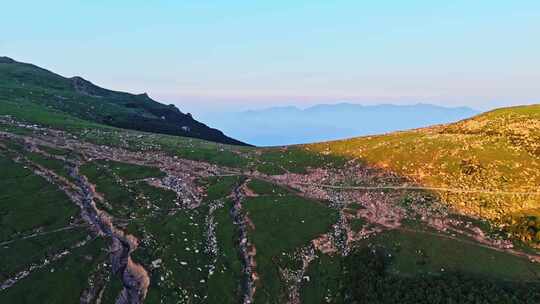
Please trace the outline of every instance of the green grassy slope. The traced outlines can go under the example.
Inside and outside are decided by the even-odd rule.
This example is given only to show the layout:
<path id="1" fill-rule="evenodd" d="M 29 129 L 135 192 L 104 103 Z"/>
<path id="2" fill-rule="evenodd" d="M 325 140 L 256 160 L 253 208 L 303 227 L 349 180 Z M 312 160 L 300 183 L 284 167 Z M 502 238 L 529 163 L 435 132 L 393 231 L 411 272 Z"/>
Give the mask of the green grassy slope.
<path id="1" fill-rule="evenodd" d="M 508 257 L 509 261 L 490 259 L 479 261 L 475 259 L 465 259 L 457 268 L 464 268 L 471 265 L 475 269 L 491 264 L 496 266 L 494 270 L 485 268 L 480 276 L 471 272 L 458 270 L 449 263 L 435 264 L 431 261 L 432 256 L 421 255 L 417 253 L 430 248 L 430 238 L 418 244 L 410 243 L 418 240 L 418 237 L 408 240 L 408 236 L 392 233 L 377 240 L 363 244 L 347 257 L 322 255 L 313 262 L 307 274 L 310 279 L 302 282 L 302 303 L 458 303 L 537 303 L 540 299 L 537 284 L 519 280 L 511 280 L 496 278 L 492 275 L 505 266 L 504 262 L 509 262 L 508 267 L 517 266 L 522 271 L 521 275 L 534 276 L 534 271 L 538 272 L 538 266 L 534 269 L 527 269 L 530 265 Z M 437 252 L 439 257 L 447 257 L 459 250 L 477 250 L 477 247 L 465 248 L 458 243 L 458 248 L 452 248 L 455 243 L 441 244 L 437 238 L 434 250 L 450 248 L 449 252 Z M 407 255 L 412 255 L 406 264 L 410 271 L 397 273 L 396 269 L 402 264 Z M 434 266 L 438 269 L 432 273 L 419 273 L 414 266 L 421 268 Z M 381 247 L 388 239 L 392 239 L 393 247 Z M 475 252 L 471 252 L 467 256 L 474 256 Z M 401 247 L 402 241 L 407 242 Z"/>
<path id="2" fill-rule="evenodd" d="M 248 198 L 244 204 L 245 211 L 252 224 L 248 234 L 248 237 L 256 248 L 256 259 L 257 263 L 256 270 L 260 279 L 255 297 L 255 303 L 282 303 L 286 301 L 287 289 L 285 283 L 280 277 L 280 269 L 297 269 L 299 262 L 299 250 L 303 247 L 309 245 L 311 240 L 330 230 L 331 225 L 336 222 L 337 217 L 336 212 L 323 203 L 302 198 L 287 192 L 279 187 L 257 180 L 253 180 L 247 185 L 260 196 Z"/>
<path id="3" fill-rule="evenodd" d="M 85 240 L 88 234 L 78 218 L 79 210 L 64 193 L 24 166 L 10 160 L 11 154 L 0 148 L 0 283 L 30 269 L 28 265 L 45 266 L 30 272 L 28 276 L 8 290 L 0 292 L 0 303 L 33 303 L 47 299 L 52 302 L 64 303 L 77 301 L 87 284 L 89 273 L 96 264 L 105 261 L 105 247 L 102 240 L 95 240 L 82 247 L 76 245 Z M 58 259 L 54 258 L 65 251 L 73 251 L 73 255 Z"/>
<path id="4" fill-rule="evenodd" d="M 89 279 L 93 273 L 99 266 L 107 261 L 106 245 L 102 238 L 98 238 L 81 247 L 74 248 L 68 256 L 34 271 L 31 275 L 13 286 L 13 287 L 0 292 L 0 303 L 19 303 L 23 304 L 40 303 L 76 303 L 80 301 L 81 295 L 86 290 L 89 283 Z"/>

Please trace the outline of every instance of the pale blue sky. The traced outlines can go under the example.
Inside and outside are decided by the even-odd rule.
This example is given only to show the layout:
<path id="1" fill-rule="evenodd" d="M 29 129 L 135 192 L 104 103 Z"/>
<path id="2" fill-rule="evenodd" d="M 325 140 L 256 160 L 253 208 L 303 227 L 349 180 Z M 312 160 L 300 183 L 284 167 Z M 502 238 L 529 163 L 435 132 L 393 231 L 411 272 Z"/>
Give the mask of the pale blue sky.
<path id="1" fill-rule="evenodd" d="M 146 92 L 159 101 L 178 104 L 183 110 L 198 112 L 206 110 L 226 109 L 230 110 L 288 104 L 305 105 L 322 102 L 397 103 L 429 102 L 447 105 L 467 105 L 482 109 L 511 104 L 540 102 L 540 1 L 461 0 L 447 1 L 322 1 L 308 0 L 236 1 L 232 0 L 186 1 L 107 1 L 103 0 L 83 1 L 20 1 L 3 2 L 0 23 L 0 54 L 48 68 L 66 76 L 80 75 L 102 86 L 137 93 Z"/>

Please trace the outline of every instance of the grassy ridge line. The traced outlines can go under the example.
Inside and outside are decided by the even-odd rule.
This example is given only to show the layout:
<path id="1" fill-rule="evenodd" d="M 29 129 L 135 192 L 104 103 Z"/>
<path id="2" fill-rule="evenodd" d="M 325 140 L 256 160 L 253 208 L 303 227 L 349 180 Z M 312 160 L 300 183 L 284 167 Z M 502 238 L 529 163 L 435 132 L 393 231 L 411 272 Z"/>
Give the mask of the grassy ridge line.
<path id="1" fill-rule="evenodd" d="M 459 189 L 461 193 L 444 199 L 449 204 L 464 213 L 477 215 L 478 206 L 485 206 L 482 217 L 499 220 L 502 216 L 540 207 L 540 200 L 535 192 L 540 184 L 540 147 L 540 105 L 495 110 L 457 123 L 421 129 L 307 145 L 302 146 L 306 150 L 355 159 L 366 164 L 396 173 L 423 187 L 430 188 L 441 188 L 437 190 Z M 515 194 L 532 195 L 535 197 L 507 197 L 503 199 L 476 195 L 466 195 L 481 191 L 488 194 Z"/>

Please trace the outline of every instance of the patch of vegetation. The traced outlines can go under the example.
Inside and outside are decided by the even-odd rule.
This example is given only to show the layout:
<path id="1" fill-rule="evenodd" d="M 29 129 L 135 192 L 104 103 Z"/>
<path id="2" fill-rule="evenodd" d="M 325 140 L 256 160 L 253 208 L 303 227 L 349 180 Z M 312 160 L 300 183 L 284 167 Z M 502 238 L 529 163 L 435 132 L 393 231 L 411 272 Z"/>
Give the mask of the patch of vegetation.
<path id="1" fill-rule="evenodd" d="M 209 202 L 220 199 L 223 199 L 231 194 L 233 188 L 239 184 L 242 178 L 243 177 L 237 176 L 227 176 L 223 177 L 210 177 L 200 181 L 202 185 L 206 187 L 206 194 L 205 201 Z"/>
<path id="2" fill-rule="evenodd" d="M 355 210 L 356 211 L 362 209 L 366 208 L 365 207 L 358 203 L 351 203 L 346 206 L 349 209 Z"/>
<path id="3" fill-rule="evenodd" d="M 42 126 L 64 130 L 71 132 L 77 133 L 87 128 L 108 129 L 105 126 L 78 119 L 66 113 L 38 104 L 33 103 L 27 100 L 13 101 L 15 100 L 2 99 L 0 96 L 0 115 L 9 115 L 15 117 L 19 120 L 25 121 L 29 124 L 38 124 Z"/>
<path id="4" fill-rule="evenodd" d="M 328 155 L 297 146 L 288 146 L 290 147 L 260 149 L 261 155 L 257 158 L 259 162 L 258 168 L 263 173 L 269 174 L 271 175 L 280 174 L 284 171 L 295 173 L 306 173 L 307 168 L 312 168 L 331 167 L 329 168 L 341 167 L 345 164 L 346 158 L 340 156 Z"/>
<path id="5" fill-rule="evenodd" d="M 67 156 L 73 153 L 73 151 L 57 148 L 50 147 L 41 145 L 40 144 L 39 149 L 42 150 L 51 155 L 66 156 Z"/>
<path id="6" fill-rule="evenodd" d="M 394 230 L 385 232 L 368 241 L 369 243 L 388 248 L 393 255 L 393 263 L 387 270 L 400 275 L 411 275 L 422 274 L 439 275 L 445 272 L 457 272 L 490 277 L 501 280 L 530 281 L 535 281 L 540 273 L 540 265 L 534 264 L 523 258 L 514 256 L 510 254 L 483 247 L 470 241 L 455 239 L 427 232 L 414 232 Z"/>
<path id="7" fill-rule="evenodd" d="M 29 161 L 30 161 L 52 171 L 60 176 L 73 181 L 73 179 L 70 175 L 69 170 L 66 165 L 63 161 L 45 156 L 39 153 L 33 152 L 27 152 L 25 154 Z"/>
<path id="8" fill-rule="evenodd" d="M 148 178 L 152 177 L 159 178 L 165 176 L 165 173 L 160 170 L 159 168 L 140 165 L 123 163 L 122 162 L 106 161 L 99 161 L 100 165 L 109 168 L 112 173 L 116 175 L 125 180 L 135 180 Z"/>
<path id="9" fill-rule="evenodd" d="M 256 193 L 260 195 L 286 195 L 290 194 L 290 191 L 282 187 L 272 183 L 265 181 L 257 179 L 251 179 L 247 185 L 249 189 L 253 190 Z"/>
<path id="10" fill-rule="evenodd" d="M 509 236 L 524 243 L 532 246 L 538 248 L 540 247 L 540 216 L 536 215 L 529 215 L 529 213 L 535 213 L 534 211 L 530 211 L 524 215 L 522 214 L 509 215 L 503 219 L 502 231 Z"/>
<path id="11" fill-rule="evenodd" d="M 172 216 L 153 218 L 149 218 L 138 226 L 140 231 L 137 235 L 144 240 L 142 246 L 132 255 L 135 260 L 143 263 L 146 269 L 150 270 L 151 278 L 151 284 L 146 303 L 186 302 L 190 299 L 200 304 L 207 293 L 207 283 L 211 260 L 205 249 L 205 214 L 197 210 L 182 211 Z M 159 260 L 159 267 L 151 266 Z"/>
<path id="12" fill-rule="evenodd" d="M 258 164 L 255 168 L 256 170 L 264 174 L 271 175 L 279 175 L 287 173 L 285 169 L 284 169 L 272 162 L 264 162 L 260 164 Z"/>
<path id="13" fill-rule="evenodd" d="M 192 145 L 194 144 L 177 146 L 171 151 L 173 155 L 183 158 L 199 161 L 203 161 L 228 167 L 239 168 L 246 167 L 248 163 L 248 160 L 233 150 L 227 149 L 217 145 L 200 144 L 200 141 L 198 145 Z M 167 150 L 172 149 L 168 145 L 165 149 Z"/>
<path id="14" fill-rule="evenodd" d="M 138 218 L 157 213 L 165 213 L 175 205 L 176 194 L 172 191 L 151 186 L 144 181 L 137 180 L 152 177 L 159 177 L 165 175 L 159 169 L 151 167 L 128 164 L 116 162 L 100 161 L 97 161 L 84 164 L 81 168 L 81 173 L 87 177 L 91 183 L 95 184 L 97 192 L 102 194 L 108 204 L 99 206 L 116 216 L 123 218 Z"/>
<path id="15" fill-rule="evenodd" d="M 207 195 L 202 205 L 194 210 L 177 210 L 174 215 L 165 215 L 148 217 L 130 223 L 130 231 L 142 240 L 141 246 L 134 252 L 133 257 L 136 261 L 141 262 L 151 272 L 151 285 L 145 303 L 165 303 L 169 302 L 192 303 L 237 303 L 239 299 L 239 289 L 241 278 L 241 265 L 236 246 L 237 232 L 229 213 L 232 202 L 226 198 L 240 181 L 240 176 L 210 178 L 200 181 L 207 189 Z M 218 253 L 211 252 L 208 242 L 208 220 L 211 215 L 214 219 Z M 210 213 L 210 206 L 218 201 L 224 204 Z"/>
<path id="16" fill-rule="evenodd" d="M 216 209 L 213 213 L 214 220 L 216 224 L 215 231 L 218 251 L 215 257 L 215 269 L 212 274 L 208 279 L 208 297 L 207 299 L 209 303 L 238 303 L 240 300 L 240 289 L 242 277 L 242 265 L 240 259 L 237 245 L 239 232 L 234 224 L 230 212 L 233 201 L 227 198 L 236 186 L 240 183 L 243 178 L 239 176 L 229 176 L 227 177 L 212 177 L 207 180 L 207 195 L 205 199 L 206 203 L 210 203 L 219 200 L 223 203 L 222 207 Z"/>
<path id="17" fill-rule="evenodd" d="M 54 232 L 54 233 L 37 236 L 26 239 L 21 239 L 20 236 L 15 237 L 12 242 L 0 246 L 0 282 L 3 282 L 17 273 L 23 271 L 32 264 L 40 264 L 44 259 L 49 258 L 63 250 L 67 249 L 86 238 L 87 232 L 82 228 L 77 228 L 64 231 Z"/>
<path id="18" fill-rule="evenodd" d="M 217 256 L 216 269 L 214 273 L 208 280 L 208 303 L 229 303 L 231 304 L 240 302 L 240 289 L 242 278 L 242 266 L 239 255 L 237 246 L 239 233 L 231 218 L 230 211 L 232 204 L 232 200 L 226 200 L 224 207 L 220 208 L 213 213 L 217 224 L 216 229 L 216 236 L 218 244 L 218 252 Z"/>
<path id="19" fill-rule="evenodd" d="M 107 253 L 105 249 L 105 242 L 99 238 L 92 241 L 85 246 L 73 249 L 69 255 L 44 267 L 34 271 L 28 276 L 9 288 L 0 292 L 0 303 L 19 303 L 24 304 L 49 302 L 47 303 L 79 303 L 82 292 L 89 287 L 88 279 L 91 273 L 96 269 L 98 264 L 104 262 L 107 257 Z"/>
<path id="20" fill-rule="evenodd" d="M 313 201 L 291 195 L 283 196 L 276 195 L 248 198 L 244 204 L 244 210 L 255 226 L 249 232 L 249 238 L 256 248 L 257 252 L 256 258 L 257 264 L 256 270 L 260 277 L 259 285 L 255 297 L 257 303 L 282 303 L 284 283 L 280 281 L 279 267 L 287 267 L 296 262 L 289 257 L 298 249 L 308 244 L 311 240 L 328 231 L 330 226 L 337 220 L 337 213 L 320 202 Z"/>
<path id="21" fill-rule="evenodd" d="M 448 272 L 436 275 L 418 275 L 411 277 L 405 277 L 393 274 L 387 270 L 394 263 L 388 252 L 382 249 L 372 247 L 362 249 L 345 258 L 343 262 L 342 302 L 371 303 L 501 303 L 535 303 L 540 300 L 540 283 L 513 283 L 496 280 L 489 278 L 462 273 Z"/>
<path id="22" fill-rule="evenodd" d="M 0 248 L 0 282 L 25 269 L 34 263 L 38 263 L 56 253 L 71 246 L 85 238 L 86 234 L 83 228 L 54 232 L 56 229 L 68 227 L 78 215 L 78 207 L 59 189 L 20 164 L 14 162 L 4 156 L 0 155 L 0 214 L 0 243 L 6 242 Z"/>
<path id="23" fill-rule="evenodd" d="M 350 223 L 350 227 L 353 231 L 357 232 L 361 230 L 367 223 L 364 219 L 360 218 L 354 218 Z"/>
<path id="24" fill-rule="evenodd" d="M 535 303 L 540 300 L 540 283 L 537 279 L 533 282 L 527 283 L 520 281 L 508 281 L 503 277 L 485 276 L 479 273 L 469 272 L 465 269 L 458 270 L 454 268 L 447 269 L 443 272 L 433 273 L 412 272 L 400 273 L 395 273 L 400 253 L 396 249 L 373 244 L 358 247 L 348 257 L 322 255 L 311 264 L 306 274 L 309 279 L 303 281 L 301 292 L 303 303 L 480 303 Z"/>
<path id="25" fill-rule="evenodd" d="M 25 234 L 38 229 L 48 231 L 66 226 L 77 216 L 79 211 L 77 206 L 59 189 L 42 178 L 33 174 L 30 170 L 21 165 L 16 163 L 0 154 L 0 198 L 0 241 L 13 238 L 17 235 Z"/>
<path id="26" fill-rule="evenodd" d="M 33 134 L 33 132 L 32 130 L 16 126 L 9 125 L 7 124 L 3 124 L 1 121 L 0 124 L 0 131 L 6 132 L 19 135 L 25 136 Z"/>
<path id="27" fill-rule="evenodd" d="M 339 256 L 335 256 L 331 257 L 327 255 L 321 254 L 309 266 L 301 285 L 300 294 L 302 304 L 303 303 L 343 303 L 342 286 L 341 282 L 343 277 L 342 268 L 343 258 Z"/>
<path id="28" fill-rule="evenodd" d="M 123 285 L 121 280 L 119 277 L 115 276 L 111 273 L 109 277 L 109 281 L 105 284 L 102 297 L 101 299 L 103 304 L 111 304 L 115 303 L 123 288 Z"/>
<path id="29" fill-rule="evenodd" d="M 104 195 L 107 205 L 103 205 L 98 201 L 98 207 L 107 211 L 116 216 L 124 217 L 125 218 L 132 214 L 135 209 L 142 208 L 142 206 L 137 206 L 136 195 L 131 193 L 128 188 L 117 181 L 109 169 L 96 163 L 88 163 L 81 166 L 80 172 L 88 178 L 91 183 L 95 184 L 97 192 Z"/>

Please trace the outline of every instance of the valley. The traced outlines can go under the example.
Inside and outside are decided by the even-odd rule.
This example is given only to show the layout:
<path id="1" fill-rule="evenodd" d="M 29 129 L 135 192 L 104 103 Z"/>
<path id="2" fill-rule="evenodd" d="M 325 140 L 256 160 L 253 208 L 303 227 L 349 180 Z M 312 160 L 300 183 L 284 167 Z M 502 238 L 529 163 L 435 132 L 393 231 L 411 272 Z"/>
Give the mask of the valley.
<path id="1" fill-rule="evenodd" d="M 0 67 L 0 304 L 540 304 L 540 42 L 540 1 L 182 1 L 3 1 L 1 6 Z"/>
<path id="2" fill-rule="evenodd" d="M 66 78 L 40 68 L 1 57 L 0 66 L 0 303 L 9 303 L 289 303 L 540 303 L 540 105 L 498 109 L 453 123 L 412 130 L 319 143 L 264 148 L 249 146 L 206 126 L 175 108 L 157 103 L 149 97 L 103 89 L 81 78 Z"/>
<path id="3" fill-rule="evenodd" d="M 337 155 L 311 152 L 316 146 L 298 146 L 264 149 L 225 145 L 128 130 L 105 128 L 55 128 L 5 115 L 0 118 L 0 154 L 7 170 L 2 182 L 14 184 L 8 177 L 31 179 L 24 185 L 62 197 L 68 218 L 52 220 L 57 212 L 47 211 L 47 204 L 42 204 L 44 218 L 32 221 L 23 212 L 3 204 L 2 219 L 21 215 L 16 226 L 2 226 L 2 259 L 14 269 L 2 271 L 0 298 L 4 302 L 19 297 L 30 304 L 33 295 L 25 293 L 25 285 L 51 274 L 42 284 L 54 284 L 53 276 L 71 277 L 76 274 L 80 279 L 68 302 L 101 303 L 279 303 L 349 302 L 343 298 L 361 278 L 346 277 L 348 267 L 355 267 L 354 273 L 381 276 L 355 264 L 383 259 L 387 274 L 377 279 L 394 288 L 397 293 L 412 280 L 447 277 L 427 290 L 442 290 L 458 276 L 464 276 L 464 286 L 484 286 L 467 292 L 473 296 L 484 297 L 493 286 L 514 286 L 498 289 L 495 296 L 535 300 L 540 272 L 540 257 L 533 242 L 528 243 L 497 228 L 490 212 L 462 212 L 449 198 L 460 195 L 519 196 L 534 200 L 538 192 L 526 189 L 497 191 L 466 188 L 436 187 L 415 182 L 408 177 L 389 170 Z M 2 189 L 2 200 L 19 200 L 31 193 L 10 194 Z M 47 297 L 57 297 L 55 289 L 43 286 Z M 34 255 L 19 255 L 20 247 Z M 82 257 L 87 263 L 68 264 Z M 37 250 L 45 241 L 48 247 Z"/>

